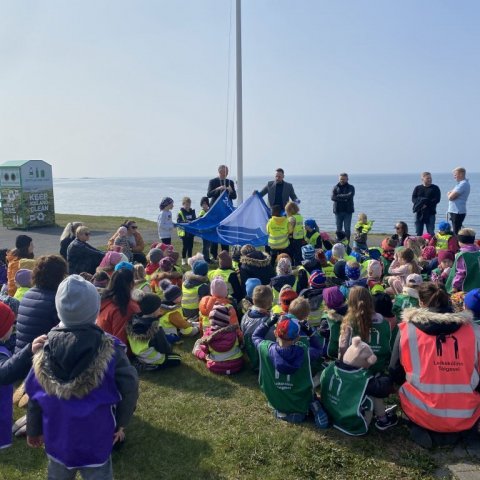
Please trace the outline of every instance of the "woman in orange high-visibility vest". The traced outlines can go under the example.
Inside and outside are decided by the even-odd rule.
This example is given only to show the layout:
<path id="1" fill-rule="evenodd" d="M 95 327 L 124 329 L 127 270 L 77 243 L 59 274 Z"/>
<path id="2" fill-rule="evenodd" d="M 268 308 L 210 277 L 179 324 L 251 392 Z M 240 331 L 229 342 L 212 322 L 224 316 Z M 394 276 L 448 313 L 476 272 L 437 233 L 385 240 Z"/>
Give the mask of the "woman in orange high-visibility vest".
<path id="1" fill-rule="evenodd" d="M 480 343 L 480 328 L 472 322 L 472 313 L 465 311 L 456 313 L 451 309 L 447 293 L 434 283 L 428 282 L 418 287 L 420 308 L 404 309 L 403 320 L 399 325 L 399 331 L 392 354 L 390 373 L 394 381 L 400 385 L 399 393 L 402 409 L 412 422 L 411 439 L 426 448 L 430 448 L 436 442 L 444 443 L 447 434 L 462 432 L 476 427 L 480 417 L 480 396 L 478 352 Z"/>

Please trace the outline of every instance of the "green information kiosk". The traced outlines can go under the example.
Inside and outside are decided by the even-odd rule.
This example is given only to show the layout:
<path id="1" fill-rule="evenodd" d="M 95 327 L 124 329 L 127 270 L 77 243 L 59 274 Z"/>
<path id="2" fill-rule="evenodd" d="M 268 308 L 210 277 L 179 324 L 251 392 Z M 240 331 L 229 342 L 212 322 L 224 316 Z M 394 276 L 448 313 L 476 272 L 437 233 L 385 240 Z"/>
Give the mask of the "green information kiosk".
<path id="1" fill-rule="evenodd" d="M 28 229 L 34 227 L 51 226 L 55 224 L 52 166 L 42 160 L 25 160 L 21 161 L 8 161 L 0 165 L 0 190 L 3 226 L 9 228 Z"/>

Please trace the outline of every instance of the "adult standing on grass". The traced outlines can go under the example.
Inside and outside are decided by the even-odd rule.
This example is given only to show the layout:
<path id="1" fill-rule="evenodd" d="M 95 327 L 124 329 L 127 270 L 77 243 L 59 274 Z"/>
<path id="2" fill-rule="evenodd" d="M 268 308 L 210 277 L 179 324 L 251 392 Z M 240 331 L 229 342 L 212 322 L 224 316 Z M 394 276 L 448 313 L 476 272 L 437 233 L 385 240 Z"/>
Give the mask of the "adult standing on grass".
<path id="1" fill-rule="evenodd" d="M 333 202 L 333 213 L 335 214 L 336 222 L 336 230 L 345 232 L 348 243 L 350 240 L 352 215 L 354 211 L 354 200 L 355 190 L 354 186 L 348 183 L 349 178 L 347 173 L 340 173 L 339 177 L 339 181 L 333 188 L 331 198 Z"/>
<path id="2" fill-rule="evenodd" d="M 457 183 L 453 189 L 447 193 L 448 201 L 449 199 L 448 208 L 448 215 L 451 222 L 455 235 L 457 235 L 462 226 L 464 220 L 466 216 L 466 204 L 470 191 L 470 186 L 469 182 L 466 178 L 466 169 L 462 167 L 458 167 L 453 170 L 453 175 Z"/>
<path id="3" fill-rule="evenodd" d="M 288 182 L 284 181 L 285 174 L 283 168 L 277 168 L 275 172 L 275 176 L 273 181 L 269 181 L 267 184 L 259 193 L 262 197 L 266 194 L 268 194 L 268 202 L 271 209 L 275 205 L 281 205 L 282 212 L 290 199 L 295 202 L 299 203 L 298 198 L 296 195 L 292 184 Z"/>
<path id="4" fill-rule="evenodd" d="M 416 215 L 415 219 L 416 233 L 417 236 L 422 236 L 424 227 L 424 224 L 428 233 L 433 236 L 435 233 L 434 229 L 435 225 L 436 207 L 441 198 L 441 193 L 439 187 L 432 183 L 432 177 L 430 172 L 423 172 L 421 175 L 422 184 L 416 186 L 413 191 L 412 195 L 413 211 Z"/>
<path id="5" fill-rule="evenodd" d="M 146 258 L 143 252 L 145 247 L 145 243 L 141 235 L 138 230 L 137 222 L 133 220 L 126 219 L 122 225 L 127 228 L 127 239 L 133 254 L 132 262 L 137 262 L 143 264 L 145 267 L 147 263 Z M 115 240 L 118 235 L 117 231 L 108 241 L 108 247 L 110 251 L 115 243 Z"/>
<path id="6" fill-rule="evenodd" d="M 233 200 L 237 198 L 234 182 L 227 178 L 229 171 L 227 165 L 220 165 L 218 168 L 218 176 L 209 181 L 207 191 L 207 197 L 211 200 L 210 204 L 213 205 L 220 195 L 226 190 L 230 199 Z M 210 252 L 214 260 L 217 258 L 218 244 L 214 243 L 211 243 L 210 248 Z M 221 245 L 222 249 L 228 251 L 228 245 Z"/>

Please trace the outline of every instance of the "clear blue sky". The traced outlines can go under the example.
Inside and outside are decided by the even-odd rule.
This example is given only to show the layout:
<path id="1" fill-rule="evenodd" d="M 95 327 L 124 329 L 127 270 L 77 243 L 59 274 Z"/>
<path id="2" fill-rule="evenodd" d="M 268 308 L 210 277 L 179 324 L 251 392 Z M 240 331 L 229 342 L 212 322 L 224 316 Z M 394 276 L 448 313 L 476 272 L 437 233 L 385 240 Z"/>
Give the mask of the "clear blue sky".
<path id="1" fill-rule="evenodd" d="M 480 148 L 480 2 L 473 0 L 363 0 L 243 0 L 244 175 L 269 175 L 280 165 L 290 174 L 390 172 L 447 171 L 460 165 L 477 172 Z M 228 66 L 230 13 L 234 0 L 42 1 L 0 1 L 0 162 L 16 159 L 43 159 L 54 165 L 54 176 L 147 176 L 214 175 L 218 163 L 236 164 L 230 153 L 233 112 L 234 58 L 230 70 L 230 86 L 228 142 L 226 147 Z M 235 36 L 232 30 L 232 56 Z"/>

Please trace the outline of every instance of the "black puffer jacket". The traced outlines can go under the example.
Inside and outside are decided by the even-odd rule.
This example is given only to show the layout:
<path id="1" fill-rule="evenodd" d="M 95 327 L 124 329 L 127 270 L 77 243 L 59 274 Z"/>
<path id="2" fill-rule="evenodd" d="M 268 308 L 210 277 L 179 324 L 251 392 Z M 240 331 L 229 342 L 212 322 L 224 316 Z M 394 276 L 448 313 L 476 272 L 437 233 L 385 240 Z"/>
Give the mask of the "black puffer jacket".
<path id="1" fill-rule="evenodd" d="M 83 272 L 87 272 L 93 275 L 104 256 L 105 253 L 95 248 L 86 242 L 75 239 L 69 244 L 67 251 L 67 255 L 69 274 L 79 274 Z"/>
<path id="2" fill-rule="evenodd" d="M 60 322 L 57 313 L 55 305 L 55 291 L 45 290 L 34 287 L 26 292 L 20 303 L 17 319 L 16 328 L 16 341 L 15 352 L 19 351 L 26 345 L 32 342 L 38 335 L 46 334 L 55 326 Z"/>
<path id="3" fill-rule="evenodd" d="M 250 278 L 258 278 L 263 285 L 269 285 L 271 280 L 275 275 L 275 271 L 269 262 L 271 261 L 270 256 L 260 251 L 256 250 L 240 257 L 240 280 L 245 294 L 245 283 Z"/>

